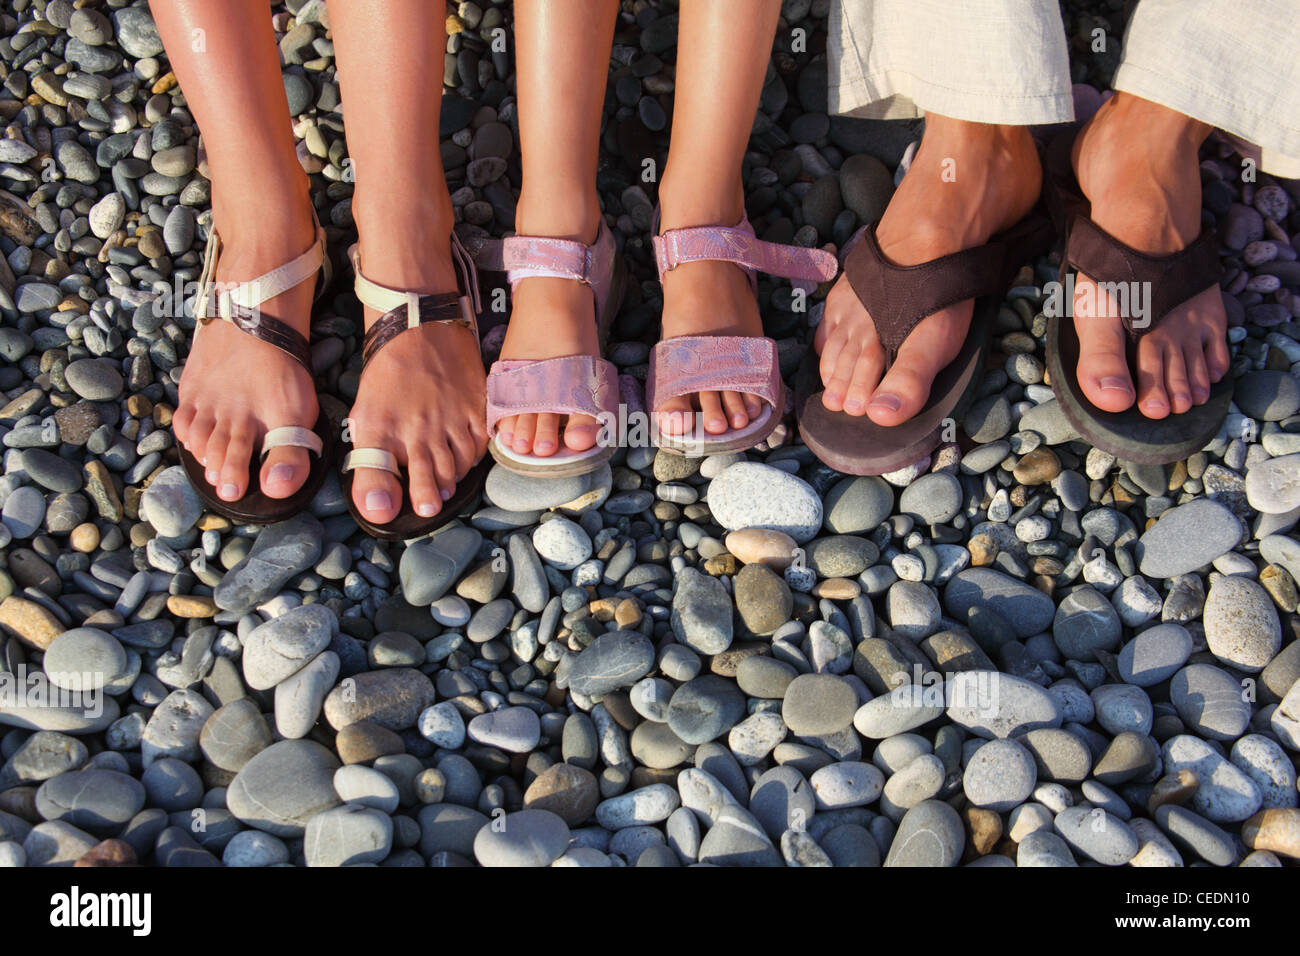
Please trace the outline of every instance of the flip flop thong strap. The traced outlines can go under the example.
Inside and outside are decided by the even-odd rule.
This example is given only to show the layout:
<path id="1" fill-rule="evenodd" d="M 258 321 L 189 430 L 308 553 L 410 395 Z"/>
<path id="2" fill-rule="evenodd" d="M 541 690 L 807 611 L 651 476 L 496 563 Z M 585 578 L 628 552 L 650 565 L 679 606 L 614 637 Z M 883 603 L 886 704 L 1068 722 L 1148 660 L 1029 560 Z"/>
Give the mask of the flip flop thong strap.
<path id="1" fill-rule="evenodd" d="M 652 349 L 647 379 L 647 402 L 652 412 L 660 411 L 663 401 L 703 391 L 735 391 L 756 396 L 776 408 L 783 394 L 776 343 L 771 338 L 735 336 L 688 336 L 662 340 Z"/>
<path id="2" fill-rule="evenodd" d="M 296 447 L 305 448 L 319 457 L 323 448 L 323 441 L 312 429 L 295 426 L 281 426 L 268 431 L 262 443 L 260 456 L 264 457 L 273 449 L 279 447 Z"/>
<path id="3" fill-rule="evenodd" d="M 434 294 L 423 294 L 389 288 L 366 278 L 362 273 L 358 245 L 353 245 L 348 252 L 355 274 L 354 291 L 362 303 L 385 313 L 366 332 L 363 342 L 362 357 L 363 369 L 381 349 L 404 331 L 435 323 L 462 326 L 478 336 L 477 317 L 479 306 L 477 279 L 472 261 L 453 232 L 451 239 L 453 263 L 457 271 L 460 291 Z"/>
<path id="4" fill-rule="evenodd" d="M 203 324 L 217 317 L 232 323 L 245 332 L 287 353 L 311 372 L 311 352 L 308 340 L 293 327 L 273 317 L 262 314 L 260 306 L 316 275 L 326 263 L 324 230 L 317 224 L 315 241 L 308 250 L 288 263 L 247 282 L 214 287 L 214 276 L 223 246 L 216 228 L 210 230 L 200 282 L 199 293 L 195 301 L 195 317 Z"/>
<path id="5" fill-rule="evenodd" d="M 580 414 L 599 419 L 604 414 L 617 416 L 620 395 L 617 371 L 609 361 L 590 356 L 567 356 L 539 361 L 498 361 L 493 364 L 487 379 L 487 422 L 489 434 L 494 434 L 496 426 L 504 417 L 530 413 Z"/>
<path id="6" fill-rule="evenodd" d="M 672 229 L 652 237 L 659 277 L 681 264 L 705 260 L 726 261 L 739 266 L 752 276 L 757 271 L 794 280 L 813 283 L 832 280 L 838 271 L 835 257 L 824 250 L 774 243 L 758 239 L 746 217 L 735 227 L 707 226 Z"/>
<path id="7" fill-rule="evenodd" d="M 1217 253 L 1217 240 L 1213 228 L 1205 228 L 1197 239 L 1180 251 L 1166 256 L 1151 255 L 1132 248 L 1107 232 L 1086 216 L 1078 215 L 1073 219 L 1068 236 L 1066 262 L 1100 285 L 1113 298 L 1121 296 L 1121 321 L 1131 338 L 1136 339 L 1155 327 L 1161 318 L 1190 298 L 1217 284 L 1224 272 Z M 1134 309 L 1135 295 L 1148 305 L 1144 310 Z"/>
<path id="8" fill-rule="evenodd" d="M 359 468 L 364 468 L 384 471 L 400 478 L 400 468 L 397 458 L 391 453 L 383 449 L 371 448 L 357 448 L 347 454 L 344 459 L 341 470 L 344 474 Z"/>
<path id="9" fill-rule="evenodd" d="M 1001 293 L 1004 282 L 1004 268 L 1007 251 L 1005 244 L 995 239 L 984 245 L 961 251 L 913 266 L 900 266 L 888 260 L 880 248 L 873 224 L 862 231 L 845 258 L 844 271 L 854 292 L 871 317 L 877 336 L 887 353 L 887 363 L 892 365 L 903 342 L 922 319 L 944 308 L 972 298 Z"/>

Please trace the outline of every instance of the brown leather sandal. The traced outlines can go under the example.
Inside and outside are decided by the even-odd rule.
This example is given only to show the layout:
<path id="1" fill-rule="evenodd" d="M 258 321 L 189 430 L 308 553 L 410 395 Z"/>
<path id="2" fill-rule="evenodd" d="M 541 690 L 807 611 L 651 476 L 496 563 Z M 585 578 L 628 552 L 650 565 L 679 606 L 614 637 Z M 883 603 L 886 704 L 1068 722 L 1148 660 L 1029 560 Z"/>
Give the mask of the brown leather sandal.
<path id="1" fill-rule="evenodd" d="M 895 426 L 880 426 L 867 417 L 831 411 L 824 406 L 818 354 L 810 347 L 795 379 L 796 407 L 801 437 L 821 460 L 837 470 L 851 474 L 878 475 L 899 469 L 923 459 L 939 445 L 946 421 L 959 421 L 978 390 L 988 349 L 989 331 L 1003 297 L 1020 267 L 1047 248 L 1051 238 L 1050 221 L 1037 208 L 1017 224 L 981 245 L 914 266 L 900 266 L 888 260 L 880 249 L 873 224 L 862 229 L 846 247 L 843 269 L 854 291 L 870 315 L 886 355 L 885 372 L 892 366 L 904 341 L 921 320 L 946 307 L 975 298 L 970 326 L 958 356 L 935 377 L 926 405 L 908 421 Z"/>
<path id="2" fill-rule="evenodd" d="M 1218 283 L 1223 274 L 1214 229 L 1206 227 L 1199 237 L 1181 251 L 1165 256 L 1148 255 L 1127 245 L 1097 226 L 1090 218 L 1090 204 L 1078 185 L 1070 159 L 1076 130 L 1059 135 L 1049 146 L 1045 174 L 1045 198 L 1064 244 L 1060 274 L 1066 305 L 1073 307 L 1072 285 L 1065 281 L 1071 268 L 1099 283 L 1142 284 L 1147 288 L 1148 314 L 1138 323 L 1131 314 L 1120 317 L 1128 337 L 1128 365 L 1135 369 L 1137 342 L 1185 301 Z M 1135 404 L 1116 414 L 1093 406 L 1082 390 L 1077 377 L 1080 345 L 1071 315 L 1049 315 L 1047 331 L 1047 367 L 1056 399 L 1069 422 L 1090 444 L 1125 461 L 1141 464 L 1166 464 L 1191 456 L 1215 438 L 1229 411 L 1235 384 L 1230 374 L 1213 384 L 1207 401 L 1184 412 L 1159 419 L 1147 418 Z"/>
<path id="3" fill-rule="evenodd" d="M 303 510 L 319 490 L 334 456 L 335 431 L 322 408 L 312 429 L 293 426 L 272 427 L 264 436 L 258 457 L 250 459 L 247 490 L 239 500 L 230 503 L 219 497 L 215 488 L 207 481 L 204 464 L 183 447 L 179 447 L 180 461 L 195 491 L 206 508 L 239 524 L 267 524 L 281 521 Z M 201 326 L 218 319 L 231 322 L 242 331 L 287 353 L 312 376 L 310 342 L 289 324 L 262 313 L 259 306 L 318 275 L 317 301 L 328 286 L 332 272 L 326 251 L 324 231 L 317 222 L 314 244 L 299 257 L 249 282 L 214 289 L 214 276 L 223 245 L 215 227 L 210 231 L 195 306 L 195 316 Z M 260 491 L 260 461 L 275 447 L 303 447 L 312 455 L 310 471 L 300 488 L 287 498 L 271 498 Z"/>
<path id="4" fill-rule="evenodd" d="M 416 514 L 406 490 L 409 483 L 406 471 L 391 452 L 377 448 L 355 448 L 345 456 L 341 469 L 341 489 L 351 515 L 361 529 L 373 537 L 389 540 L 405 540 L 429 534 L 461 515 L 477 501 L 491 466 L 491 459 L 485 456 L 459 481 L 453 494 L 432 518 Z M 355 274 L 355 293 L 361 302 L 384 313 L 365 334 L 363 343 L 362 372 L 379 351 L 404 332 L 429 324 L 455 325 L 469 329 L 478 341 L 479 290 L 473 261 L 454 232 L 451 237 L 452 259 L 458 275 L 458 292 L 422 294 L 392 289 L 376 284 L 362 275 L 358 247 L 354 244 L 348 252 Z M 391 473 L 403 489 L 403 502 L 399 515 L 381 526 L 368 521 L 355 506 L 352 493 L 356 468 L 378 469 Z"/>

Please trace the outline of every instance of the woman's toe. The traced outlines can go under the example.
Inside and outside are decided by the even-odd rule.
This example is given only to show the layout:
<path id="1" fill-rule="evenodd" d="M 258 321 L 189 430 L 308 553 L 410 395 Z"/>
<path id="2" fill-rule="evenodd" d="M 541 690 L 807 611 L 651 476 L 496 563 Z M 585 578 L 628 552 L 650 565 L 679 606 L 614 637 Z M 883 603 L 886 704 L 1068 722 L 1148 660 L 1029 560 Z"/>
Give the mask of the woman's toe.
<path id="1" fill-rule="evenodd" d="M 1139 408 L 1144 415 L 1153 419 L 1162 419 L 1170 413 L 1170 403 L 1164 386 L 1165 374 L 1163 349 L 1157 347 L 1155 343 L 1148 338 L 1141 341 L 1138 348 L 1137 367 L 1137 398 Z"/>
<path id="2" fill-rule="evenodd" d="M 413 509 L 420 517 L 432 517 L 441 510 L 443 500 L 439 488 L 432 457 L 425 448 L 409 453 L 409 459 L 407 468 L 409 479 L 409 494 Z"/>
<path id="3" fill-rule="evenodd" d="M 517 416 L 507 416 L 499 421 L 496 427 L 496 435 L 501 445 L 506 448 L 512 448 L 516 429 L 516 420 Z"/>
<path id="4" fill-rule="evenodd" d="M 704 422 L 705 431 L 709 434 L 716 435 L 721 434 L 728 430 L 728 424 L 719 393 L 711 391 L 699 393 L 700 412 Z"/>
<path id="5" fill-rule="evenodd" d="M 354 504 L 365 519 L 373 524 L 385 524 L 393 520 L 400 511 L 401 490 L 395 478 L 387 472 L 371 468 L 359 468 L 354 472 L 353 497 Z"/>
<path id="6" fill-rule="evenodd" d="M 554 455 L 559 449 L 559 438 L 560 416 L 552 413 L 538 413 L 533 440 L 533 453 L 539 456 L 546 457 Z"/>
<path id="7" fill-rule="evenodd" d="M 741 429 L 747 426 L 750 420 L 750 415 L 742 394 L 734 391 L 723 391 L 722 396 L 722 406 L 732 429 Z"/>
<path id="8" fill-rule="evenodd" d="M 247 490 L 249 467 L 255 435 L 251 423 L 244 423 L 233 430 L 226 447 L 225 456 L 221 468 L 218 493 L 224 500 L 231 501 L 241 499 Z"/>
<path id="9" fill-rule="evenodd" d="M 221 474 L 225 459 L 225 453 L 229 440 L 229 429 L 227 423 L 218 423 L 205 443 L 202 459 L 205 469 L 205 479 L 218 491 L 218 495 L 225 498 L 221 488 Z"/>
<path id="10" fill-rule="evenodd" d="M 519 454 L 531 454 L 533 449 L 533 441 L 538 415 L 529 413 L 516 416 L 513 439 L 511 449 Z"/>
<path id="11" fill-rule="evenodd" d="M 271 498 L 282 499 L 291 496 L 302 486 L 310 469 L 309 452 L 305 449 L 287 446 L 272 448 L 262 465 L 259 476 L 259 481 L 262 492 Z"/>
<path id="12" fill-rule="evenodd" d="M 694 411 L 688 397 L 682 395 L 663 402 L 659 410 L 656 414 L 658 427 L 663 433 L 671 435 L 681 435 L 686 434 L 693 430 Z"/>
<path id="13" fill-rule="evenodd" d="M 1165 351 L 1165 384 L 1172 411 L 1176 414 L 1183 414 L 1193 406 L 1192 390 L 1188 377 L 1182 350 L 1176 345 L 1169 345 Z"/>
<path id="14" fill-rule="evenodd" d="M 575 415 L 568 416 L 563 431 L 563 439 L 565 447 L 576 452 L 587 451 L 596 445 L 600 430 L 600 425 L 596 419 L 587 415 Z"/>

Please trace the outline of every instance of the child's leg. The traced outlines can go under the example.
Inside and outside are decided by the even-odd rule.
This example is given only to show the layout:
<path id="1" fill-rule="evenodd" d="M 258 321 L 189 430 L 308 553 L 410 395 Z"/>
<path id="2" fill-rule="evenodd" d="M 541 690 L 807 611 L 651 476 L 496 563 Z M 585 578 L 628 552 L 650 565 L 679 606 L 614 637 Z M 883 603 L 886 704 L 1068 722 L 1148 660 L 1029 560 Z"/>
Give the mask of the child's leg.
<path id="1" fill-rule="evenodd" d="M 741 167 L 764 82 L 781 5 L 780 0 L 754 0 L 723 4 L 705 0 L 682 0 L 680 15 L 675 104 L 670 151 L 661 189 L 661 230 L 707 225 L 734 226 L 745 211 Z M 663 337 L 691 335 L 763 335 L 756 301 L 745 272 L 728 262 L 704 261 L 680 265 L 664 276 Z M 731 391 L 699 393 L 696 400 L 707 432 L 717 434 L 744 426 L 762 410 L 759 398 Z M 660 426 L 665 432 L 681 434 L 691 428 L 693 404 L 689 396 L 664 402 Z"/>
<path id="2" fill-rule="evenodd" d="M 441 5 L 421 0 L 331 0 L 330 15 L 342 87 L 347 139 L 356 181 L 353 212 L 360 236 L 361 268 L 367 279 L 391 288 L 424 293 L 455 291 L 458 286 L 450 252 L 453 213 L 440 159 L 439 134 L 444 18 Z M 475 337 L 468 329 L 429 324 L 392 340 L 367 366 L 351 413 L 353 446 L 389 450 L 409 471 L 411 504 L 418 515 L 433 516 L 485 451 L 484 376 Z M 401 509 L 402 491 L 392 474 L 364 467 L 357 471 L 353 491 L 355 505 L 369 521 L 384 525 Z M 365 309 L 366 328 L 382 316 L 373 309 Z"/>
<path id="3" fill-rule="evenodd" d="M 552 0 L 533 0 L 515 6 L 516 70 L 523 176 L 516 216 L 516 233 L 593 243 L 601 222 L 596 177 L 602 107 L 618 5 L 616 0 L 599 0 L 578 5 Z M 538 359 L 599 353 L 593 299 L 590 288 L 572 280 L 541 277 L 522 280 L 514 289 L 511 318 L 501 355 L 502 359 Z M 526 415 L 507 417 L 498 424 L 499 439 L 519 453 L 547 456 L 558 451 L 562 415 Z M 574 415 L 564 425 L 564 444 L 574 451 L 593 447 L 599 430 L 593 418 Z"/>
<path id="4" fill-rule="evenodd" d="M 216 279 L 223 282 L 248 281 L 294 259 L 310 247 L 315 237 L 307 180 L 297 161 L 269 12 L 265 0 L 176 0 L 151 5 L 170 62 L 202 135 L 212 180 L 213 214 L 224 244 Z M 172 423 L 177 439 L 205 465 L 206 476 L 224 500 L 236 501 L 247 492 L 249 460 L 268 429 L 288 425 L 311 427 L 319 414 L 310 376 L 286 354 L 219 320 L 203 328 L 191 347 L 180 384 L 180 402 Z M 283 446 L 270 452 L 260 472 L 260 487 L 269 497 L 286 498 L 301 486 L 310 469 L 307 450 Z M 306 282 L 262 305 L 266 313 L 308 334 L 313 285 Z"/>

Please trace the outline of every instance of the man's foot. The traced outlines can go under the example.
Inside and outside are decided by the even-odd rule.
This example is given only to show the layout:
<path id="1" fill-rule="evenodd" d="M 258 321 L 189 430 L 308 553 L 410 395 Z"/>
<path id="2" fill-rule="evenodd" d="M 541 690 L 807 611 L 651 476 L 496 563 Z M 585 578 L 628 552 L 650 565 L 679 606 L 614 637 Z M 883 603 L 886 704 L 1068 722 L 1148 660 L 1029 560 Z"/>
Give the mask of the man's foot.
<path id="1" fill-rule="evenodd" d="M 877 227 L 878 242 L 887 259 L 899 265 L 915 265 L 980 245 L 1017 222 L 1035 205 L 1041 188 L 1041 166 L 1028 128 L 971 123 L 928 114 L 922 144 Z M 935 376 L 959 355 L 970 324 L 974 304 L 970 299 L 922 319 L 901 346 L 894 364 L 885 372 L 885 352 L 877 337 L 874 324 L 843 275 L 828 294 L 823 320 L 817 329 L 813 345 L 819 353 L 824 407 L 854 416 L 866 415 L 879 426 L 894 426 L 909 420 L 925 406 Z"/>
<path id="2" fill-rule="evenodd" d="M 662 339 L 690 336 L 762 336 L 764 332 L 755 294 L 745 271 L 733 263 L 705 260 L 681 264 L 663 275 Z M 697 412 L 707 434 L 716 435 L 745 427 L 762 413 L 763 401 L 755 395 L 733 391 L 707 391 L 663 401 L 658 416 L 658 426 L 665 434 L 682 435 L 694 430 Z M 738 183 L 730 209 L 708 209 L 706 203 L 687 198 L 680 206 L 675 200 L 672 181 L 664 180 L 660 232 L 703 225 L 733 226 L 742 218 L 743 192 Z"/>
<path id="3" fill-rule="evenodd" d="M 266 432 L 285 425 L 312 428 L 319 412 L 311 375 L 284 352 L 242 331 L 231 323 L 216 318 L 197 332 L 179 383 L 179 406 L 172 422 L 176 439 L 204 466 L 206 478 L 223 501 L 236 502 L 248 492 L 250 459 L 258 452 Z M 216 221 L 224 244 L 214 279 L 219 283 L 248 282 L 302 255 L 316 238 L 304 183 L 300 191 L 287 187 L 283 192 L 260 195 L 257 209 L 223 208 Z M 299 447 L 272 448 L 259 470 L 260 490 L 270 498 L 283 499 L 298 491 L 310 473 L 310 452 Z M 262 312 L 309 336 L 315 282 L 308 280 L 261 305 Z"/>
<path id="4" fill-rule="evenodd" d="M 487 446 L 484 413 L 485 378 L 476 337 L 469 329 L 433 323 L 399 334 L 374 355 L 361 376 L 358 393 L 349 415 L 352 447 L 381 449 L 392 453 L 407 471 L 409 499 L 416 514 L 426 517 L 436 516 L 462 479 L 482 457 Z M 409 209 L 366 213 L 354 206 L 361 237 L 361 269 L 367 279 L 389 288 L 432 294 L 458 290 L 457 276 L 451 260 L 449 225 L 453 215 L 448 201 L 444 207 L 414 213 Z M 352 491 L 354 504 L 366 520 L 378 526 L 392 521 L 402 509 L 403 491 L 394 475 L 374 468 L 356 469 Z M 364 326 L 368 328 L 383 315 L 367 306 Z"/>
<path id="5" fill-rule="evenodd" d="M 1201 232 L 1201 191 L 1198 150 L 1210 128 L 1174 111 L 1121 92 L 1106 102 L 1082 131 L 1074 144 L 1073 163 L 1081 189 L 1091 202 L 1091 218 L 1101 228 L 1128 245 L 1146 253 L 1164 255 L 1186 248 Z M 1136 398 L 1140 412 L 1153 420 L 1184 412 L 1208 399 L 1211 385 L 1224 377 L 1230 364 L 1226 340 L 1226 316 L 1219 287 L 1212 286 L 1176 308 L 1138 340 Z M 1081 349 L 1077 370 L 1080 388 L 1094 405 L 1109 412 L 1123 411 L 1134 403 L 1135 393 L 1126 353 L 1127 337 L 1119 317 L 1119 305 L 1082 274 L 1077 277 L 1073 315 Z"/>
<path id="6" fill-rule="evenodd" d="M 543 276 L 521 279 L 512 291 L 512 310 L 499 359 L 504 360 L 540 360 L 577 355 L 599 356 L 600 352 L 593 290 L 581 281 Z M 601 425 L 592 416 L 543 413 L 506 416 L 499 421 L 496 431 L 501 444 L 519 454 L 552 457 L 563 447 L 579 453 L 595 446 Z M 593 245 L 599 232 L 600 212 L 593 199 L 580 234 L 566 235 L 544 228 L 553 218 L 546 209 L 529 215 L 527 198 L 521 197 L 517 213 L 518 235 L 548 236 Z"/>

